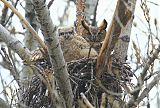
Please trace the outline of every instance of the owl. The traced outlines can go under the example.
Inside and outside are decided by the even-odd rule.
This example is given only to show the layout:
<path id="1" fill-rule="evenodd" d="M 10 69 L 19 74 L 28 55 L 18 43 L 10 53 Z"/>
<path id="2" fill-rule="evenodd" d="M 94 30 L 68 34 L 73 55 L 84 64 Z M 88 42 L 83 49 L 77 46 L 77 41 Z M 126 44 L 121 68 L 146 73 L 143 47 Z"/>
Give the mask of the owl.
<path id="1" fill-rule="evenodd" d="M 88 44 L 89 42 L 91 46 L 92 45 L 93 48 L 96 49 L 97 52 L 99 52 L 99 50 L 101 47 L 103 41 L 106 35 L 106 30 L 105 30 L 107 27 L 107 21 L 104 19 L 99 26 L 94 26 L 90 25 L 85 21 L 87 20 L 82 20 L 82 21 L 81 23 L 84 28 L 84 34 L 83 32 L 82 36 L 86 41 L 87 39 Z"/>
<path id="2" fill-rule="evenodd" d="M 60 43 L 64 56 L 65 60 L 68 62 L 73 60 L 77 60 L 85 57 L 95 57 L 97 56 L 97 52 L 92 48 L 91 48 L 89 43 L 81 36 L 78 36 L 74 31 L 74 27 L 62 27 L 64 28 L 60 27 L 62 28 L 58 28 L 58 34 Z"/>
<path id="3" fill-rule="evenodd" d="M 104 39 L 106 34 L 106 30 L 105 30 L 107 27 L 107 22 L 104 18 L 103 22 L 100 22 L 102 23 L 98 26 L 94 26 L 90 25 L 85 21 L 87 20 L 82 20 L 82 25 L 85 29 L 87 32 L 88 33 L 81 35 L 89 42 L 100 42 L 104 40 L 102 39 Z"/>

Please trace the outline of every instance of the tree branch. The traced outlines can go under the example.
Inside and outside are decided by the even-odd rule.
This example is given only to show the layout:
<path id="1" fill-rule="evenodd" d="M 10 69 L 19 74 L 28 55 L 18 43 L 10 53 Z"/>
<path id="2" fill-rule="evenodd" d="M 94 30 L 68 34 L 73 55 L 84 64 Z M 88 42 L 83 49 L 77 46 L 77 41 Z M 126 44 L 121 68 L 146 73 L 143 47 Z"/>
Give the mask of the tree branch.
<path id="1" fill-rule="evenodd" d="M 136 108 L 141 101 L 146 97 L 147 97 L 147 96 L 152 88 L 155 86 L 160 79 L 160 73 L 158 73 L 154 78 L 147 86 L 147 89 L 146 87 L 135 101 L 133 99 L 131 102 L 131 99 L 127 105 L 127 108 L 132 108 Z M 130 103 L 133 102 L 132 104 Z M 133 107 L 131 107 L 131 106 L 132 106 Z"/>
<path id="2" fill-rule="evenodd" d="M 55 70 L 54 74 L 57 81 L 58 85 L 60 89 L 60 91 L 64 99 L 66 107 L 68 108 L 72 108 L 73 106 L 73 95 L 71 86 L 69 76 L 66 65 L 60 45 L 58 38 L 58 36 L 56 34 L 56 29 L 55 25 L 53 25 L 49 12 L 47 5 L 45 4 L 45 0 L 32 0 L 33 6 L 34 4 L 35 10 L 36 12 L 41 25 L 41 30 L 44 36 L 45 41 L 48 47 L 49 55 L 50 53 L 51 60 L 53 64 L 53 66 Z"/>
<path id="3" fill-rule="evenodd" d="M 124 63 L 125 62 L 127 57 L 128 47 L 130 40 L 131 30 L 134 17 L 133 18 L 136 4 L 136 0 L 128 0 L 128 2 L 124 2 L 125 5 L 127 9 L 129 9 L 132 13 L 132 14 L 129 20 L 124 28 L 121 29 L 123 30 L 121 30 L 119 38 L 114 48 L 114 55 L 113 55 L 116 60 L 117 60 L 121 63 Z"/>
<path id="4" fill-rule="evenodd" d="M 5 0 L 1 0 L 5 5 L 13 11 L 24 24 L 25 26 L 32 34 L 37 40 L 44 49 L 46 49 L 46 45 L 44 43 L 40 38 L 37 33 L 27 21 L 16 9 Z"/>
<path id="5" fill-rule="evenodd" d="M 139 96 L 134 103 L 134 106 L 137 106 L 146 96 L 147 98 L 147 96 L 152 88 L 155 86 L 160 79 L 160 73 L 157 73 L 159 74 L 155 77 L 154 78 L 147 86 L 147 88 L 145 88 Z"/>
<path id="6" fill-rule="evenodd" d="M 112 56 L 110 56 L 113 49 L 119 38 L 121 31 L 126 25 L 131 18 L 132 14 L 132 12 L 126 7 L 124 2 L 128 3 L 126 2 L 129 0 L 118 0 L 117 3 L 117 4 L 113 17 L 111 24 L 105 38 L 103 43 L 99 54 L 97 58 L 96 73 L 97 78 L 100 77 L 100 76 L 104 70 L 104 66 L 105 67 L 110 65 L 109 61 L 111 57 Z"/>
<path id="7" fill-rule="evenodd" d="M 80 108 L 96 108 L 94 107 L 93 106 L 89 101 L 86 96 L 82 93 L 80 93 L 80 95 L 81 99 L 79 100 Z"/>
<path id="8" fill-rule="evenodd" d="M 20 56 L 22 60 L 28 63 L 30 62 L 30 51 L 18 40 L 14 37 L 10 35 L 9 31 L 7 31 L 0 23 L 0 37 L 8 46 L 9 47 L 14 51 Z"/>
<path id="9" fill-rule="evenodd" d="M 135 100 L 137 100 L 141 89 L 140 89 L 144 83 L 144 80 L 147 74 L 147 71 L 156 58 L 157 58 L 160 51 L 160 44 L 156 50 L 155 48 L 155 50 L 151 56 L 147 58 L 149 59 L 147 61 L 144 65 L 144 67 L 139 77 L 138 78 L 139 80 L 135 88 L 136 90 L 135 89 L 132 93 L 133 97 L 129 100 L 127 104 L 128 106 L 132 106 L 133 105 Z M 154 81 L 150 82 L 153 83 L 154 83 Z M 148 91 L 147 89 L 147 92 L 151 91 L 150 90 Z M 145 89 L 144 93 L 146 91 L 146 90 Z M 149 87 L 152 88 L 152 87 L 153 86 Z M 145 96 L 140 96 L 143 97 Z M 142 100 L 141 98 L 140 100 Z M 156 78 L 155 79 L 156 81 Z"/>
<path id="10" fill-rule="evenodd" d="M 8 104 L 2 99 L 0 97 L 0 107 L 3 108 L 10 108 Z"/>

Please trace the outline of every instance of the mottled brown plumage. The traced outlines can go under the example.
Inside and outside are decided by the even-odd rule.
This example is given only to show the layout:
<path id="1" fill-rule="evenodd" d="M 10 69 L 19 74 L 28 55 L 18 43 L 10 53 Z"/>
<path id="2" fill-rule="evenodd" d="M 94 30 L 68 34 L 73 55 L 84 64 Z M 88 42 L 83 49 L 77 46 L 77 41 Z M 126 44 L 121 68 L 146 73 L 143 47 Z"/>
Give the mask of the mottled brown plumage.
<path id="1" fill-rule="evenodd" d="M 91 51 L 90 49 L 90 45 L 83 37 L 79 36 L 78 37 L 76 33 L 74 33 L 74 27 L 62 27 L 58 29 L 58 34 L 60 43 L 66 62 L 69 62 L 73 60 L 77 60 L 83 58 L 88 57 L 88 54 L 89 56 L 90 57 L 96 57 L 98 55 L 96 51 L 92 48 L 91 47 Z M 32 55 L 31 60 L 33 62 L 37 60 L 43 59 L 47 52 L 45 52 L 42 48 L 38 48 L 40 49 L 37 49 L 31 52 Z M 90 50 L 90 54 L 89 55 L 89 50 Z"/>
<path id="2" fill-rule="evenodd" d="M 82 35 L 83 39 L 84 37 L 89 43 L 93 42 L 91 43 L 95 42 L 93 43 L 98 42 L 102 42 L 104 39 L 106 34 L 106 30 L 105 30 L 107 26 L 107 21 L 104 19 L 99 26 L 94 26 L 90 25 L 84 20 L 82 20 L 82 25 L 85 29 L 87 32 L 87 33 Z"/>
<path id="3" fill-rule="evenodd" d="M 63 50 L 63 53 L 66 61 L 68 62 L 72 60 L 76 60 L 86 57 L 88 57 L 90 46 L 90 45 L 83 37 L 79 36 L 75 33 L 74 34 L 74 29 L 73 27 L 67 28 L 63 27 L 65 28 L 59 28 L 58 31 L 59 38 L 62 50 Z M 96 57 L 97 55 L 97 53 L 92 47 L 90 53 L 89 57 Z"/>
<path id="4" fill-rule="evenodd" d="M 85 32 L 85 34 L 84 32 L 82 36 L 91 46 L 92 44 L 93 49 L 94 48 L 98 53 L 100 49 L 103 41 L 106 35 L 106 30 L 105 30 L 107 26 L 107 23 L 105 19 L 104 19 L 102 23 L 98 26 L 94 26 L 90 25 L 84 20 L 82 20 L 82 25 L 85 29 L 84 28 Z"/>

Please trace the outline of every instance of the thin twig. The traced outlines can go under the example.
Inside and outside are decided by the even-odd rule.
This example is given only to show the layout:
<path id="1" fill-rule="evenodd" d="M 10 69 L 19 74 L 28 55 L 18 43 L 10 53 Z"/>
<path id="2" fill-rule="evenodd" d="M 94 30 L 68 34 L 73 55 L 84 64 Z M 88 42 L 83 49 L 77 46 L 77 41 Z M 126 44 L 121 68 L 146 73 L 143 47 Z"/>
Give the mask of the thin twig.
<path id="1" fill-rule="evenodd" d="M 5 0 L 1 0 L 4 4 L 14 12 L 18 17 L 25 25 L 25 26 L 37 40 L 40 44 L 42 47 L 42 48 L 47 49 L 45 44 L 38 35 L 37 33 L 33 28 L 21 14 L 11 5 Z"/>
<path id="2" fill-rule="evenodd" d="M 137 100 L 141 89 L 144 83 L 145 78 L 147 74 L 149 68 L 154 61 L 156 58 L 157 60 L 158 55 L 160 51 L 160 44 L 157 49 L 156 48 L 152 55 L 148 58 L 147 62 L 144 64 L 144 67 L 141 73 L 140 77 L 138 77 L 139 80 L 135 88 L 132 92 L 133 97 L 131 98 L 127 104 L 130 106 L 131 104 L 131 107 L 134 103 L 134 100 Z"/>
<path id="3" fill-rule="evenodd" d="M 134 103 L 134 106 L 137 106 L 146 96 L 147 98 L 147 96 L 150 91 L 157 83 L 160 79 L 160 73 L 148 84 L 147 88 L 144 89 L 140 95 L 136 100 Z"/>
<path id="4" fill-rule="evenodd" d="M 8 104 L 9 102 L 9 101 L 6 95 L 6 86 L 4 85 L 4 81 L 0 72 L 1 85 L 2 83 L 3 90 L 0 94 L 3 93 L 3 95 L 5 99 L 7 102 Z"/>
<path id="5" fill-rule="evenodd" d="M 19 78 L 19 74 L 16 67 L 14 60 L 11 53 L 11 49 L 9 48 L 8 47 L 8 52 L 10 59 L 11 64 L 12 62 L 12 67 L 15 72 L 17 78 Z"/>
<path id="6" fill-rule="evenodd" d="M 106 108 L 106 93 L 102 93 L 101 102 L 100 108 Z"/>
<path id="7" fill-rule="evenodd" d="M 50 1 L 47 6 L 48 6 L 48 10 L 50 8 L 54 1 L 55 0 L 50 0 Z"/>
<path id="8" fill-rule="evenodd" d="M 80 93 L 81 98 L 80 101 L 80 105 L 81 107 L 79 108 L 94 108 L 92 104 L 91 104 L 83 93 Z"/>
<path id="9" fill-rule="evenodd" d="M 14 12 L 11 12 L 10 16 L 8 18 L 5 22 L 3 26 L 7 26 L 6 25 L 13 16 L 14 14 Z M 16 1 L 14 5 L 15 9 L 17 5 L 19 0 L 16 0 Z"/>

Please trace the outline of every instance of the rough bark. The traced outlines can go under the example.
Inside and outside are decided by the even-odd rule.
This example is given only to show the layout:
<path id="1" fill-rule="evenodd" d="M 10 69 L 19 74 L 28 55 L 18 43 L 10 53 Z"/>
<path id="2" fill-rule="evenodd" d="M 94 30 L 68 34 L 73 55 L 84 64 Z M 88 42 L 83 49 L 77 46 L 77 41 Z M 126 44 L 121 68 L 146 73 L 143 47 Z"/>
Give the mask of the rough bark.
<path id="1" fill-rule="evenodd" d="M 8 104 L 2 99 L 0 97 L 0 107 L 3 108 L 10 108 Z"/>
<path id="2" fill-rule="evenodd" d="M 9 31 L 7 31 L 1 24 L 0 27 L 0 37 L 3 41 L 4 42 L 6 43 L 8 47 L 12 49 L 14 52 L 18 54 L 23 61 L 25 63 L 30 64 L 30 56 L 31 58 L 30 52 L 21 42 L 14 37 L 10 35 Z M 27 67 L 27 71 L 24 72 L 26 73 L 30 73 L 31 71 L 32 70 L 29 71 Z M 20 85 L 22 84 L 20 83 L 19 83 Z M 21 79 L 21 76 L 20 77 Z"/>
<path id="3" fill-rule="evenodd" d="M 45 0 L 32 0 L 32 2 L 35 8 L 36 14 L 41 25 L 41 29 L 42 33 L 44 36 L 45 41 L 48 47 L 49 55 L 50 53 L 51 60 L 53 64 L 55 77 L 58 85 L 60 89 L 60 91 L 64 99 L 65 104 L 67 108 L 72 108 L 73 106 L 73 95 L 69 78 L 69 74 L 68 74 L 65 61 L 63 56 L 63 52 L 62 51 L 59 43 L 58 36 L 56 34 L 56 28 L 54 24 L 53 26 L 53 23 L 49 14 L 49 11 L 47 5 L 45 4 Z"/>
<path id="4" fill-rule="evenodd" d="M 86 32 L 83 26 L 82 25 L 82 21 L 85 20 L 88 22 L 92 25 L 96 26 L 96 14 L 98 2 L 98 0 L 89 1 L 87 0 L 76 0 L 76 20 L 75 24 L 76 28 L 76 34 L 77 32 L 78 36 L 81 36 L 85 34 L 86 34 Z M 93 18 L 90 17 L 92 16 Z"/>
<path id="5" fill-rule="evenodd" d="M 75 24 L 76 28 L 76 32 L 78 36 L 82 36 L 82 35 L 84 31 L 84 27 L 83 27 L 81 22 L 83 21 L 81 20 L 85 20 L 84 9 L 85 11 L 85 0 L 76 0 L 76 20 Z"/>
<path id="6" fill-rule="evenodd" d="M 120 34 L 119 38 L 114 48 L 114 58 L 116 58 L 116 60 L 120 61 L 118 62 L 124 63 L 126 59 L 127 55 L 128 47 L 130 40 L 131 30 L 133 21 L 133 17 L 131 18 L 130 18 L 126 26 L 123 27 Z M 132 11 L 132 16 L 133 16 L 135 9 L 136 4 L 136 0 L 128 0 L 128 2 L 126 2 L 126 5 L 129 10 L 130 8 L 131 13 Z"/>
<path id="7" fill-rule="evenodd" d="M 0 37 L 7 45 L 9 47 L 20 56 L 22 60 L 28 63 L 30 62 L 30 51 L 18 40 L 14 37 L 10 35 L 9 31 L 7 31 L 1 24 L 0 27 Z"/>
<path id="8" fill-rule="evenodd" d="M 97 59 L 97 65 L 96 70 L 97 68 L 96 74 L 97 78 L 100 78 L 100 77 L 103 73 L 106 66 L 107 66 L 107 72 L 112 75 L 115 75 L 116 78 L 121 77 L 116 74 L 121 72 L 121 69 L 117 70 L 117 69 L 112 68 L 112 63 L 114 59 L 121 61 L 120 63 L 124 62 L 127 55 L 127 51 L 129 42 L 129 38 L 131 31 L 132 23 L 133 19 L 133 15 L 135 7 L 135 2 L 131 1 L 133 2 L 133 4 L 128 1 L 130 0 L 118 0 L 117 3 L 116 7 L 111 24 L 107 33 L 100 51 L 99 55 Z M 99 84 L 100 81 L 97 79 L 97 83 Z M 111 53 L 114 49 L 113 56 Z M 117 63 L 119 63 L 118 61 Z"/>
<path id="9" fill-rule="evenodd" d="M 98 57 L 97 60 L 97 77 L 99 77 L 102 73 L 103 70 L 106 65 L 109 67 L 110 63 L 109 63 L 111 60 L 111 53 L 113 50 L 119 38 L 120 34 L 121 33 L 123 28 L 127 25 L 128 21 L 132 18 L 132 14 L 133 14 L 130 9 L 129 10 L 125 4 L 128 3 L 128 0 L 118 0 L 117 3 L 117 4 L 113 17 L 111 24 L 105 38 L 102 46 Z"/>

